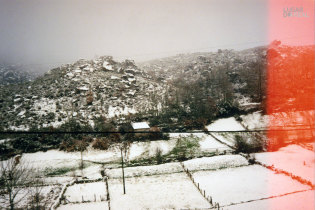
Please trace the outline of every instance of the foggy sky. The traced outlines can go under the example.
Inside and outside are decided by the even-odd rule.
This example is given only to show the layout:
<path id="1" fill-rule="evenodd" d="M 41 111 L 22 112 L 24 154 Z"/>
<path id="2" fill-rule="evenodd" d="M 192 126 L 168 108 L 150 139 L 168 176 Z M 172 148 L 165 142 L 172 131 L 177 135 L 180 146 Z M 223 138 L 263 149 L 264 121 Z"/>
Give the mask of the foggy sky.
<path id="1" fill-rule="evenodd" d="M 188 52 L 211 51 L 221 48 L 227 48 L 242 49 L 267 44 L 267 1 L 263 0 L 0 0 L 0 62 L 28 64 L 52 64 L 56 66 L 83 58 L 91 59 L 98 55 L 112 55 L 116 59 L 132 58 L 136 61 L 140 61 Z"/>

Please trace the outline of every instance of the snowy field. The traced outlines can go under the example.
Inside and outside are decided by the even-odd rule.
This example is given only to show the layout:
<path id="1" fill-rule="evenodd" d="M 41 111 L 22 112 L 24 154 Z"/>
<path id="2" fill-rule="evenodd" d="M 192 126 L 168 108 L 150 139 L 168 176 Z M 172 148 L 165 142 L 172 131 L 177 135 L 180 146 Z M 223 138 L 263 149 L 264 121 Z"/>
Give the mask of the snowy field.
<path id="1" fill-rule="evenodd" d="M 225 118 L 214 121 L 214 122 L 207 126 L 206 127 L 208 131 L 236 131 L 245 130 L 245 128 L 233 117 L 229 117 L 231 118 Z"/>
<path id="2" fill-rule="evenodd" d="M 205 127 L 209 131 L 241 131 L 246 130 L 242 125 L 241 123 L 237 121 L 234 117 L 229 117 L 231 118 L 226 118 L 217 120 L 215 121 L 211 124 Z M 235 134 L 233 133 L 212 133 L 213 136 L 222 142 L 232 147 L 235 145 Z"/>
<path id="3" fill-rule="evenodd" d="M 214 202 L 219 202 L 221 206 L 259 199 L 266 198 L 273 196 L 283 195 L 284 194 L 297 191 L 310 189 L 308 185 L 303 185 L 287 176 L 280 174 L 276 174 L 270 170 L 258 165 L 251 165 L 242 167 L 223 169 L 215 171 L 204 171 L 194 172 L 193 176 L 196 182 L 200 184 L 200 188 L 206 191 L 206 196 L 212 196 Z"/>
<path id="4" fill-rule="evenodd" d="M 141 142 L 133 142 L 127 154 L 126 160 L 138 160 L 155 157 L 157 149 L 161 150 L 163 156 L 169 154 L 175 146 L 178 138 L 192 135 L 198 138 L 200 147 L 196 154 L 206 154 L 214 152 L 218 154 L 229 154 L 192 159 L 183 162 L 185 168 L 190 170 L 194 179 L 206 193 L 206 196 L 211 196 L 214 202 L 218 202 L 223 209 L 310 209 L 307 203 L 313 202 L 314 193 L 308 185 L 304 185 L 288 176 L 276 173 L 259 165 L 249 165 L 248 161 L 242 155 L 230 155 L 232 149 L 226 145 L 234 146 L 235 134 L 225 133 L 218 133 L 212 134 L 225 144 L 221 143 L 209 135 L 202 133 L 189 134 L 171 133 L 170 140 L 164 140 Z M 126 186 L 127 195 L 123 195 L 122 176 L 122 171 L 119 167 L 121 159 L 119 150 L 117 146 L 113 146 L 107 151 L 97 150 L 90 147 L 83 154 L 85 167 L 82 171 L 78 169 L 81 157 L 80 152 L 67 152 L 55 150 L 24 154 L 21 160 L 27 162 L 33 167 L 45 173 L 51 171 L 55 173 L 62 169 L 67 169 L 65 173 L 45 177 L 45 183 L 65 183 L 77 177 L 85 177 L 92 180 L 101 178 L 101 170 L 105 169 L 105 173 L 109 178 L 110 208 L 116 210 L 133 209 L 182 209 L 207 208 L 211 206 L 200 193 L 186 174 L 179 162 L 166 163 L 157 165 L 130 167 L 125 168 Z M 314 151 L 302 147 L 298 145 L 290 145 L 275 152 L 255 153 L 256 160 L 264 164 L 286 171 L 310 181 L 314 184 L 314 166 L 315 162 Z M 93 183 L 78 184 L 68 187 L 64 195 L 68 204 L 59 206 L 58 210 L 103 209 L 109 208 L 106 198 L 106 186 L 104 182 L 97 182 Z M 232 130 L 246 130 L 234 117 L 218 120 L 206 127 L 209 131 Z M 243 123 L 256 121 L 255 129 L 264 123 L 264 119 L 257 113 L 242 119 Z M 46 187 L 44 191 L 52 204 L 56 193 L 60 192 L 61 188 L 51 191 L 55 185 Z"/>
<path id="5" fill-rule="evenodd" d="M 67 152 L 56 150 L 50 150 L 46 152 L 26 153 L 22 155 L 22 161 L 30 162 L 32 166 L 41 169 L 52 167 L 52 168 L 77 166 L 81 158 L 80 152 Z M 120 151 L 116 148 L 112 148 L 106 151 L 89 148 L 88 151 L 83 152 L 83 160 L 87 161 L 104 163 L 114 161 L 120 160 Z"/>
<path id="6" fill-rule="evenodd" d="M 157 165 L 146 166 L 130 167 L 124 168 L 125 177 L 132 177 L 145 176 L 154 175 L 167 174 L 174 173 L 183 172 L 183 170 L 179 162 L 175 162 L 173 163 L 169 163 Z M 122 177 L 122 171 L 121 167 L 116 169 L 108 169 L 105 171 L 106 175 L 110 178 L 118 178 Z"/>
<path id="7" fill-rule="evenodd" d="M 140 158 L 144 158 L 153 157 L 155 154 L 157 149 L 160 149 L 163 155 L 167 154 L 168 153 L 174 148 L 176 144 L 176 140 L 174 139 L 170 139 L 172 140 L 164 140 L 148 142 L 133 142 L 130 147 L 130 149 L 128 155 L 128 160 L 134 160 Z"/>
<path id="8" fill-rule="evenodd" d="M 223 168 L 228 168 L 235 167 L 244 166 L 248 165 L 248 161 L 243 156 L 239 155 L 222 155 L 220 156 L 206 157 L 188 160 L 183 162 L 186 169 L 189 169 L 189 171 L 208 170 L 215 170 Z"/>
<path id="9" fill-rule="evenodd" d="M 226 151 L 232 151 L 232 149 L 225 145 L 219 142 L 212 137 L 208 135 L 204 135 L 201 141 L 199 141 L 201 151 L 206 152 L 211 152 L 215 151 L 215 150 L 219 152 Z"/>
<path id="10" fill-rule="evenodd" d="M 243 156 L 239 155 L 222 155 L 218 156 L 198 158 L 189 160 L 183 162 L 184 166 L 191 171 L 208 170 L 215 170 L 223 168 L 235 167 L 244 166 L 248 165 L 248 161 Z M 130 167 L 124 168 L 125 177 L 131 177 L 146 176 L 166 174 L 176 173 L 183 172 L 183 168 L 181 166 L 179 162 L 171 162 L 173 163 L 168 163 L 157 165 Z M 106 169 L 105 171 L 106 175 L 110 178 L 122 178 L 122 171 L 121 167 L 116 169 Z"/>
<path id="11" fill-rule="evenodd" d="M 162 155 L 168 154 L 175 147 L 177 139 L 181 137 L 187 137 L 191 136 L 199 138 L 200 151 L 198 152 L 221 152 L 225 151 L 228 152 L 232 151 L 231 148 L 227 147 L 226 145 L 222 144 L 216 140 L 212 137 L 203 133 L 196 133 L 192 134 L 188 133 L 184 134 L 175 133 L 171 133 L 170 136 L 170 140 L 165 140 L 146 142 L 135 142 L 131 144 L 130 151 L 128 154 L 128 158 L 129 160 L 133 160 L 141 158 L 145 158 L 154 157 L 156 153 L 157 149 L 161 149 Z"/>
<path id="12" fill-rule="evenodd" d="M 220 141 L 231 147 L 234 147 L 235 145 L 235 135 L 230 133 L 212 133 L 212 135 Z"/>
<path id="13" fill-rule="evenodd" d="M 201 208 L 209 208 L 210 204 L 204 199 L 190 180 L 185 173 L 177 173 L 175 174 L 153 176 L 146 176 L 126 179 L 126 195 L 123 194 L 123 187 L 121 179 L 109 179 L 109 187 L 111 203 L 110 204 L 112 210 L 120 210 L 151 209 L 178 209 Z"/>
<path id="14" fill-rule="evenodd" d="M 314 186 L 314 169 L 315 159 L 314 152 L 306 149 L 298 145 L 290 145 L 285 147 L 284 147 L 275 152 L 256 153 L 255 156 L 257 161 L 258 161 L 269 166 L 273 166 L 278 169 L 280 169 L 301 177 L 313 183 Z"/>
<path id="15" fill-rule="evenodd" d="M 56 209 L 61 210 L 105 210 L 109 209 L 108 207 L 108 203 L 107 201 L 105 202 L 92 202 L 86 203 L 72 204 L 62 205 L 58 208 Z"/>
<path id="16" fill-rule="evenodd" d="M 50 171 L 50 170 L 66 168 L 76 170 L 80 163 L 81 156 L 80 152 L 67 152 L 56 150 L 50 150 L 46 152 L 26 153 L 22 155 L 22 161 L 28 162 L 30 166 L 41 171 Z M 158 148 L 160 149 L 163 155 L 168 153 L 175 147 L 177 139 L 183 135 L 172 134 L 171 140 L 165 140 L 142 142 L 133 142 L 130 147 L 126 159 L 130 161 L 138 159 L 154 157 Z M 90 146 L 87 151 L 83 152 L 83 159 L 90 169 L 84 169 L 85 176 L 93 177 L 94 173 L 90 173 L 90 171 L 99 171 L 99 167 L 94 164 L 111 163 L 120 163 L 121 157 L 120 151 L 117 146 L 111 146 L 107 151 L 94 149 Z M 210 136 L 202 133 L 193 135 L 199 138 L 198 140 L 201 147 L 197 153 L 217 152 L 218 153 L 233 151 L 228 147 L 220 143 Z M 81 172 L 75 171 L 73 175 L 80 175 Z M 192 134 L 187 134 L 185 136 L 189 136 Z M 94 178 L 99 178 L 99 175 L 95 177 Z"/>
<path id="17" fill-rule="evenodd" d="M 264 209 L 269 210 L 295 210 L 299 209 L 308 210 L 314 210 L 314 192 L 315 191 L 311 190 L 309 191 L 296 193 L 274 198 L 245 203 L 236 205 L 228 206 L 224 207 L 224 210 L 245 210 L 243 209 L 249 210 L 253 209 L 262 210 Z"/>
<path id="18" fill-rule="evenodd" d="M 73 203 L 78 202 L 96 202 L 105 201 L 107 192 L 105 182 L 101 181 L 99 182 L 88 183 L 80 184 L 75 184 L 71 186 L 68 187 L 64 195 L 67 202 Z"/>

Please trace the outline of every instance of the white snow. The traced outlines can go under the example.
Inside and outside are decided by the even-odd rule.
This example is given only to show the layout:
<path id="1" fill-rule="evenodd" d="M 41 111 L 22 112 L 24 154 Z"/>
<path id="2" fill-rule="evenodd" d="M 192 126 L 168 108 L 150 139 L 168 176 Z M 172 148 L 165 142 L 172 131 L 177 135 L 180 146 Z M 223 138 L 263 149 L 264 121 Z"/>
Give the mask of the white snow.
<path id="1" fill-rule="evenodd" d="M 26 153 L 22 155 L 22 160 L 31 163 L 35 167 L 42 170 L 46 168 L 53 168 L 74 167 L 72 168 L 78 167 L 80 162 L 81 156 L 80 152 L 67 152 L 56 150 L 50 150 L 46 152 Z M 113 147 L 106 151 L 96 150 L 89 147 L 87 151 L 83 152 L 83 160 L 88 161 L 92 161 L 104 163 L 107 162 L 116 161 L 120 159 L 120 153 L 118 149 Z"/>
<path id="2" fill-rule="evenodd" d="M 230 148 L 223 144 L 222 144 L 216 140 L 212 137 L 208 135 L 204 134 L 199 142 L 201 151 L 212 151 L 216 150 L 221 151 L 227 151 L 231 150 Z"/>
<path id="3" fill-rule="evenodd" d="M 90 90 L 89 89 L 89 88 L 85 86 L 83 86 L 81 87 L 76 88 L 79 90 L 86 91 Z"/>
<path id="4" fill-rule="evenodd" d="M 239 155 L 219 155 L 221 156 L 206 157 L 188 160 L 183 162 L 185 167 L 186 169 L 187 167 L 190 171 L 207 170 L 215 170 L 223 168 L 228 168 L 233 167 L 244 166 L 248 165 L 248 161 L 243 156 Z"/>
<path id="5" fill-rule="evenodd" d="M 106 200 L 106 192 L 107 194 L 106 186 L 105 182 L 100 181 L 102 182 L 97 182 L 81 184 L 75 184 L 71 186 L 68 187 L 64 195 L 68 202 L 74 202 L 95 201 L 102 201 Z"/>
<path id="6" fill-rule="evenodd" d="M 176 140 L 158 140 L 160 141 L 136 142 L 132 143 L 129 150 L 128 160 L 133 160 L 138 158 L 142 158 L 153 157 L 156 153 L 157 149 L 161 150 L 162 155 L 164 155 L 168 153 L 174 148 L 176 144 Z"/>
<path id="7" fill-rule="evenodd" d="M 112 71 L 113 69 L 112 65 L 108 64 L 110 63 L 106 61 L 103 62 L 103 67 L 108 70 Z"/>
<path id="8" fill-rule="evenodd" d="M 35 167 L 41 170 L 45 170 L 45 168 L 51 169 L 55 169 L 67 167 L 72 168 L 77 168 L 80 162 L 81 156 L 80 152 L 67 152 L 56 150 L 50 150 L 46 152 L 27 153 L 22 155 L 22 160 L 31 163 Z M 126 159 L 129 160 L 133 160 L 143 158 L 155 157 L 157 149 L 160 149 L 162 154 L 163 155 L 167 154 L 175 147 L 177 139 L 173 138 L 169 140 L 164 140 L 141 142 L 133 142 L 130 146 Z M 107 150 L 98 150 L 91 147 L 88 148 L 87 151 L 83 152 L 83 160 L 101 163 L 119 162 L 121 157 L 120 151 L 117 145 L 113 145 Z M 221 144 L 212 138 L 209 138 L 207 135 L 203 134 L 199 136 L 202 138 L 199 141 L 201 146 L 198 152 L 217 152 L 228 151 L 232 150 L 226 146 Z M 84 169 L 85 173 L 91 174 L 89 176 L 93 174 L 88 172 L 92 169 Z M 96 168 L 92 170 L 96 172 L 100 169 L 96 167 Z"/>
<path id="9" fill-rule="evenodd" d="M 21 98 L 16 98 L 15 97 L 14 102 L 18 102 L 21 101 Z"/>
<path id="10" fill-rule="evenodd" d="M 105 202 L 90 202 L 86 203 L 72 204 L 62 205 L 58 208 L 56 209 L 61 210 L 88 210 L 86 209 L 93 210 L 104 210 L 109 209 L 108 207 L 108 203 L 107 201 Z"/>
<path id="11" fill-rule="evenodd" d="M 301 177 L 313 183 L 314 186 L 314 167 L 315 159 L 314 152 L 306 149 L 298 145 L 289 145 L 278 150 L 280 151 L 273 152 L 257 153 L 255 154 L 256 160 L 264 164 L 271 166 L 273 165 L 274 167 L 288 172 Z"/>
<path id="12" fill-rule="evenodd" d="M 133 142 L 130 147 L 127 160 L 132 160 L 140 158 L 143 158 L 154 157 L 156 153 L 157 149 L 159 149 L 160 150 L 162 155 L 168 154 L 175 147 L 178 136 L 171 133 L 170 136 L 174 136 L 168 140 L 149 141 L 143 142 Z M 205 134 L 199 133 L 201 134 L 189 134 L 179 135 L 185 137 L 191 136 L 199 138 L 200 150 L 196 152 L 221 152 L 225 151 L 228 152 L 232 151 L 232 149 L 223 144 L 222 144 L 210 136 Z"/>
<path id="13" fill-rule="evenodd" d="M 235 145 L 235 134 L 233 133 L 215 133 L 215 134 L 213 133 L 212 135 L 219 140 L 224 143 L 232 147 Z"/>
<path id="14" fill-rule="evenodd" d="M 206 127 L 208 131 L 241 131 L 246 130 L 241 123 L 237 121 L 234 117 L 229 117 L 231 118 L 226 118 L 217 120 L 211 124 L 207 126 Z M 233 133 L 212 133 L 213 136 L 222 142 L 232 147 L 235 145 L 235 134 Z"/>
<path id="15" fill-rule="evenodd" d="M 176 138 L 185 137 L 192 136 L 202 138 L 200 137 L 204 136 L 204 133 L 202 132 L 198 133 L 172 133 L 168 134 L 170 135 L 170 138 Z"/>
<path id="16" fill-rule="evenodd" d="M 182 172 L 183 170 L 179 163 L 175 162 L 173 163 L 169 163 L 158 165 L 143 166 L 133 167 L 128 167 L 124 169 L 125 177 L 133 177 L 144 176 L 155 175 L 171 173 L 175 173 Z M 122 171 L 121 167 L 116 169 L 108 169 L 104 172 L 111 178 L 118 178 L 122 177 Z"/>
<path id="17" fill-rule="evenodd" d="M 202 197 L 185 173 L 176 173 L 167 175 L 149 176 L 130 178 L 126 178 L 126 195 L 123 194 L 123 187 L 121 179 L 109 179 L 109 189 L 111 201 L 111 209 L 116 210 L 120 210 L 151 209 L 182 209 L 205 208 L 209 208 L 210 204 Z"/>
<path id="18" fill-rule="evenodd" d="M 30 128 L 25 125 L 21 125 L 19 126 L 9 126 L 9 130 L 20 131 L 25 131 L 30 130 L 28 129 Z"/>
<path id="19" fill-rule="evenodd" d="M 262 115 L 261 112 L 255 112 L 253 113 L 241 116 L 243 125 L 249 129 L 249 130 L 253 130 L 258 129 L 256 130 L 262 129 L 266 129 L 268 126 L 268 116 L 266 115 Z"/>
<path id="20" fill-rule="evenodd" d="M 110 79 L 113 80 L 119 80 L 120 78 L 116 76 L 111 76 Z"/>
<path id="21" fill-rule="evenodd" d="M 135 81 L 137 79 L 133 78 L 128 78 L 128 81 L 131 82 Z"/>
<path id="22" fill-rule="evenodd" d="M 67 73 L 66 75 L 71 78 L 74 77 L 74 74 L 71 72 Z"/>
<path id="23" fill-rule="evenodd" d="M 10 141 L 12 141 L 12 139 L 8 138 L 6 139 L 2 139 L 0 140 L 0 144 L 4 144 Z"/>
<path id="24" fill-rule="evenodd" d="M 130 108 L 126 106 L 123 108 L 119 107 L 115 107 L 110 105 L 108 109 L 108 112 L 107 117 L 110 118 L 121 115 L 127 115 L 131 113 L 133 114 L 137 112 L 134 108 Z"/>
<path id="25" fill-rule="evenodd" d="M 277 174 L 270 170 L 258 165 L 253 165 L 241 167 L 224 169 L 213 171 L 203 171 L 193 172 L 193 176 L 196 182 L 200 184 L 200 188 L 206 191 L 206 196 L 212 196 L 214 202 L 219 202 L 221 206 L 224 205 L 258 199 L 267 198 L 271 196 L 275 196 L 297 191 L 310 189 L 310 187 L 300 183 L 283 174 Z"/>
<path id="26" fill-rule="evenodd" d="M 208 131 L 234 131 L 245 130 L 245 128 L 233 117 L 229 117 L 231 118 L 226 118 L 217 120 L 206 127 Z"/>
<path id="27" fill-rule="evenodd" d="M 56 101 L 52 99 L 46 98 L 41 98 L 35 101 L 34 102 L 34 107 L 38 108 L 40 107 L 41 109 L 36 111 L 37 114 L 40 115 L 45 115 L 50 112 L 56 112 Z"/>
<path id="28" fill-rule="evenodd" d="M 60 177 L 61 176 L 57 176 L 55 177 L 45 177 L 43 180 L 45 184 L 50 184 L 48 185 L 56 184 L 54 185 L 60 184 L 58 185 L 62 184 L 66 184 L 75 179 L 73 178 L 75 177 L 68 177 L 64 176 Z"/>

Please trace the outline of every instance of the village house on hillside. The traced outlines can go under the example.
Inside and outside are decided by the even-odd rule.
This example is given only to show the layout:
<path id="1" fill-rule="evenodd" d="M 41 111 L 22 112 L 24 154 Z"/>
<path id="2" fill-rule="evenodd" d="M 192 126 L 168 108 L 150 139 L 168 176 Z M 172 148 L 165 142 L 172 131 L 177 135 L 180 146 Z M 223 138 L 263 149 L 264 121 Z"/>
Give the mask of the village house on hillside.
<path id="1" fill-rule="evenodd" d="M 133 129 L 133 131 L 140 132 L 146 132 L 147 130 L 147 133 L 150 129 L 150 127 L 147 122 L 135 122 L 131 123 L 131 125 Z M 136 136 L 141 136 L 145 134 L 146 133 L 135 133 Z"/>

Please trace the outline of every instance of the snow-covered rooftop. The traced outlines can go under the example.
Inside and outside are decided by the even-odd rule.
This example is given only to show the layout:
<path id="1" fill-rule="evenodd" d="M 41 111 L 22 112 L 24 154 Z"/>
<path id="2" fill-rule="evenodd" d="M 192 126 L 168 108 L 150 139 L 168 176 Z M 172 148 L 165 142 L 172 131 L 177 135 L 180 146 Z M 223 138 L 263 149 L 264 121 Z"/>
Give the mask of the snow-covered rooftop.
<path id="1" fill-rule="evenodd" d="M 149 129 L 150 128 L 147 122 L 134 122 L 136 123 L 131 123 L 132 126 L 134 130 L 139 129 Z"/>

